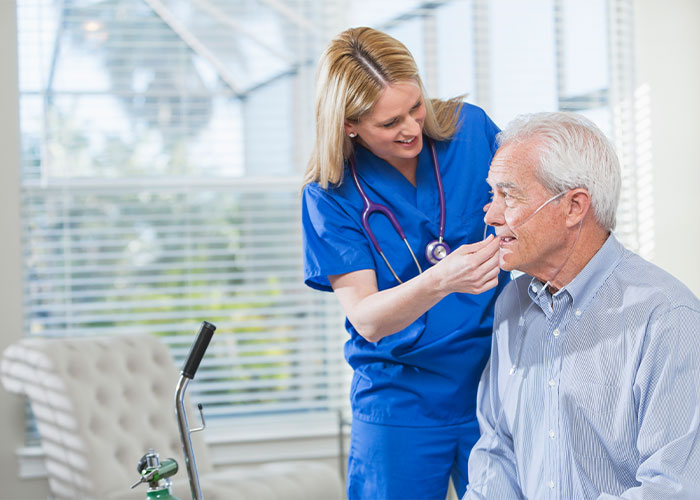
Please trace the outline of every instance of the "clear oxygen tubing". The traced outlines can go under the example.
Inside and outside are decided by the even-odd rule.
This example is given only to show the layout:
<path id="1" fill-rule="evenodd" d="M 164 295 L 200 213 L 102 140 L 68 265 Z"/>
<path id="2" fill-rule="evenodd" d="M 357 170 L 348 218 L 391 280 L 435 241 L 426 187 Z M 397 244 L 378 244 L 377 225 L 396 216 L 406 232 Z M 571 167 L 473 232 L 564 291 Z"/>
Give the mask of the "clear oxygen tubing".
<path id="1" fill-rule="evenodd" d="M 524 338 L 526 332 L 523 331 L 525 322 L 524 318 L 527 313 L 535 304 L 535 300 L 533 300 L 523 313 L 519 294 L 515 294 L 518 299 L 519 311 L 518 327 L 516 331 L 516 341 L 515 356 L 513 364 L 508 372 L 510 377 L 514 376 L 517 370 L 520 360 Z M 493 434 L 490 440 L 487 452 L 487 465 L 483 470 L 479 480 L 470 487 L 477 495 L 483 488 L 485 480 L 491 468 L 491 452 L 495 443 L 495 440 L 503 415 L 505 405 L 501 404 L 493 429 Z M 570 258 L 579 239 L 582 227 L 582 219 L 578 225 L 578 229 L 576 237 L 573 243 L 561 265 L 557 268 L 553 275 L 541 288 L 537 293 L 536 298 L 538 299 L 543 292 L 547 290 L 551 283 L 558 275 Z M 510 229 L 516 229 L 522 226 L 531 219 L 548 204 L 569 191 L 563 191 L 547 200 L 525 219 Z M 502 400 L 507 401 L 514 385 L 513 380 L 510 380 L 507 384 Z M 485 498 L 482 493 L 479 498 Z"/>
<path id="2" fill-rule="evenodd" d="M 546 206 L 553 201 L 557 199 L 567 193 L 569 191 L 563 191 L 553 196 L 540 205 L 535 211 L 522 221 L 516 225 L 511 227 L 512 230 L 516 229 L 522 226 L 530 220 L 542 210 Z M 560 267 L 557 272 L 562 269 Z M 562 266 L 563 268 L 563 263 Z"/>

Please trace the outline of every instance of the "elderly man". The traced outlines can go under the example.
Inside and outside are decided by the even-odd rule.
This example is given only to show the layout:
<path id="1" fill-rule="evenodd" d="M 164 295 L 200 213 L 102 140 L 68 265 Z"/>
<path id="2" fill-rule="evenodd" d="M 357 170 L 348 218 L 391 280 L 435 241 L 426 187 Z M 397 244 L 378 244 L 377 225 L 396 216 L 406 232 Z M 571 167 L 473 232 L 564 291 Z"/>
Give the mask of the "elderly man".
<path id="1" fill-rule="evenodd" d="M 469 458 L 469 486 L 464 499 L 579 499 L 602 498 L 652 499 L 700 498 L 700 302 L 685 286 L 665 272 L 623 247 L 612 233 L 621 184 L 619 164 L 611 144 L 594 124 L 577 114 L 543 113 L 520 119 L 504 130 L 487 178 L 494 195 L 485 218 L 500 238 L 500 265 L 502 269 L 526 272 L 507 286 L 496 303 L 491 359 L 480 381 L 477 413 L 482 434 Z"/>

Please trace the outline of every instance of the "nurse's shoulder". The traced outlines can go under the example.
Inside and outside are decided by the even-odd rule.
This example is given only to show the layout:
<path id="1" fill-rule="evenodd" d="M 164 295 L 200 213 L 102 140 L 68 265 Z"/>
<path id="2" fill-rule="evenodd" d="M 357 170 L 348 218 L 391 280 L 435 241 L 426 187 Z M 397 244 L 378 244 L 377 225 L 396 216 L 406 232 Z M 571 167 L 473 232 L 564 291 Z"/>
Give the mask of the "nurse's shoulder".
<path id="1" fill-rule="evenodd" d="M 313 207 L 323 211 L 323 207 L 336 211 L 348 212 L 348 206 L 353 207 L 357 206 L 361 201 L 354 187 L 348 168 L 346 167 L 344 173 L 343 178 L 340 184 L 331 184 L 326 188 L 321 187 L 319 183 L 315 182 L 310 182 L 303 187 L 302 194 L 302 206 L 306 209 Z M 352 210 L 353 214 L 356 211 Z"/>
<path id="2" fill-rule="evenodd" d="M 463 140 L 467 140 L 477 135 L 487 137 L 490 142 L 500 130 L 484 110 L 480 107 L 471 103 L 465 102 L 460 111 L 460 119 L 455 139 Z"/>

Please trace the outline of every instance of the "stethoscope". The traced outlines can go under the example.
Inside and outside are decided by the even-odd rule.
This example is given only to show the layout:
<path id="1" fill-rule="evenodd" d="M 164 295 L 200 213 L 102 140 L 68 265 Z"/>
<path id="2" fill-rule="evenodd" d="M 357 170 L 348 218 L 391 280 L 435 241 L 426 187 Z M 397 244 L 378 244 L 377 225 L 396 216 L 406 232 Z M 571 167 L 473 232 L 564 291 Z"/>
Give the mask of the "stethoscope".
<path id="1" fill-rule="evenodd" d="M 402 282 L 384 254 L 379 243 L 369 225 L 369 217 L 375 213 L 380 213 L 386 217 L 405 244 L 421 274 L 422 269 L 406 238 L 404 231 L 392 211 L 385 205 L 371 201 L 360 184 L 355 165 L 354 155 L 350 155 L 349 160 L 349 166 L 355 185 L 363 200 L 364 206 L 361 218 L 362 225 L 374 247 L 386 264 L 397 281 Z M 426 246 L 425 253 L 426 259 L 432 264 L 436 264 L 450 253 L 450 248 L 444 240 L 446 213 L 446 207 L 444 190 L 441 178 L 435 145 L 433 140 L 426 137 L 431 153 L 433 166 L 438 188 L 440 207 L 440 221 L 438 239 L 432 241 Z"/>

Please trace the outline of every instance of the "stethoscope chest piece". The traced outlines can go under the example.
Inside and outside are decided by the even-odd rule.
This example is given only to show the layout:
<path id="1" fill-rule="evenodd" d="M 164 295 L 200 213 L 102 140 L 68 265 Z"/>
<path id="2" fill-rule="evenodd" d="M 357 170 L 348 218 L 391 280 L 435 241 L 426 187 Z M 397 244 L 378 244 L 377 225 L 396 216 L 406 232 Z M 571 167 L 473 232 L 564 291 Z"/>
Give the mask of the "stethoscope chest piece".
<path id="1" fill-rule="evenodd" d="M 451 251 L 449 247 L 446 242 L 438 240 L 434 240 L 427 245 L 425 251 L 425 255 L 427 260 L 432 264 L 436 264 L 447 256 Z"/>

